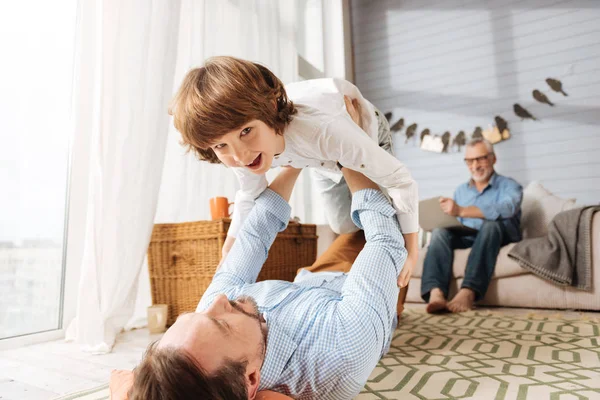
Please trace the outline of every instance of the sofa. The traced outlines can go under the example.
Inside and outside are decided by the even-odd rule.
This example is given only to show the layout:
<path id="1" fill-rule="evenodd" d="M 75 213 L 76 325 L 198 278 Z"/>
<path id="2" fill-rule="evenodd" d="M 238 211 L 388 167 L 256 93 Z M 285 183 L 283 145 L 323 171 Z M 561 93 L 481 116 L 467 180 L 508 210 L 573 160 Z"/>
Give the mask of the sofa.
<path id="1" fill-rule="evenodd" d="M 588 292 L 554 284 L 535 275 L 520 267 L 518 263 L 507 256 L 514 243 L 501 248 L 493 277 L 485 297 L 477 304 L 493 306 L 561 309 L 600 310 L 600 212 L 595 214 L 592 223 L 592 291 Z M 554 216 L 560 212 L 577 207 L 575 199 L 563 199 L 554 195 L 537 182 L 533 182 L 525 188 L 522 206 L 522 217 L 521 222 L 524 239 L 547 235 L 547 226 Z M 429 235 L 423 234 L 425 246 L 420 251 L 419 258 L 409 285 L 406 303 L 422 303 L 420 292 L 423 263 L 427 250 L 426 242 Z M 453 276 L 450 288 L 451 297 L 457 292 L 464 277 L 465 268 L 470 249 L 462 249 L 454 251 Z M 318 253 L 322 253 L 335 238 L 335 234 L 326 225 L 319 225 L 316 232 L 319 236 Z"/>

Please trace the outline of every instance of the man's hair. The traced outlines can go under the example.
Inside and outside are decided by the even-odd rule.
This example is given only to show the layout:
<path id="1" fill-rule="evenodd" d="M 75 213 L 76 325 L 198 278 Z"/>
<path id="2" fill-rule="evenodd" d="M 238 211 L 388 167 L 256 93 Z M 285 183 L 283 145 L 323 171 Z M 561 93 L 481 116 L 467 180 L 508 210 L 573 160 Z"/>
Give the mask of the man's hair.
<path id="1" fill-rule="evenodd" d="M 171 348 L 157 349 L 156 342 L 149 346 L 142 362 L 134 371 L 134 383 L 128 395 L 129 400 L 204 399 L 219 400 L 228 400 L 247 399 L 247 390 L 245 378 L 245 374 L 247 363 L 227 360 L 221 368 L 215 373 L 210 375 L 194 361 L 191 355 L 183 351 Z"/>
<path id="2" fill-rule="evenodd" d="M 470 140 L 467 144 L 468 147 L 473 147 L 481 143 L 483 143 L 490 154 L 494 154 L 494 151 L 492 143 L 488 140 L 484 138 L 475 138 Z"/>
<path id="3" fill-rule="evenodd" d="M 238 129 L 251 120 L 261 120 L 278 134 L 282 135 L 285 127 L 291 120 L 296 111 L 293 103 L 288 98 L 282 82 L 267 68 L 256 63 L 227 56 L 208 58 L 203 67 L 193 69 L 189 71 L 171 103 L 169 113 L 174 116 L 174 125 L 182 135 L 182 143 L 189 151 L 193 151 L 200 159 L 215 163 L 221 163 L 210 146 L 221 137 L 234 129 Z"/>

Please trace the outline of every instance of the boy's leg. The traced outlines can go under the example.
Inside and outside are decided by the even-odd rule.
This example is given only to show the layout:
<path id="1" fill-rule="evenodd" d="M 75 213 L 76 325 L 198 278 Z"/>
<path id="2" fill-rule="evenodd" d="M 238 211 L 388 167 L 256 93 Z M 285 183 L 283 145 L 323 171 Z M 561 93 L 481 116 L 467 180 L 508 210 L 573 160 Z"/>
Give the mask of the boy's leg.
<path id="1" fill-rule="evenodd" d="M 332 230 L 337 234 L 346 234 L 358 231 L 358 229 L 351 219 L 351 205 L 352 199 L 350 191 L 345 181 L 342 176 L 339 182 L 335 182 L 327 173 L 323 173 L 315 168 L 312 173 L 316 188 L 320 193 L 323 200 L 323 206 L 328 223 Z"/>
<path id="2" fill-rule="evenodd" d="M 349 272 L 356 258 L 366 243 L 363 230 L 359 230 L 353 233 L 339 235 L 329 247 L 311 266 L 304 269 L 314 273 L 319 272 L 330 271 Z"/>
<path id="3" fill-rule="evenodd" d="M 318 170 L 313 170 L 313 177 L 315 184 L 323 199 L 327 219 L 330 226 L 335 233 L 340 234 L 352 233 L 358 230 L 350 218 L 350 212 L 352 200 L 350 191 L 343 177 L 337 183 L 330 177 L 328 173 L 322 173 Z M 383 113 L 376 109 L 375 112 L 378 123 L 378 142 L 379 146 L 394 156 L 393 149 L 392 136 L 388 122 Z"/>
<path id="4" fill-rule="evenodd" d="M 392 139 L 392 135 L 389 124 L 389 123 L 382 112 L 375 108 L 375 112 L 378 122 L 378 142 L 379 146 L 394 156 L 393 144 Z"/>

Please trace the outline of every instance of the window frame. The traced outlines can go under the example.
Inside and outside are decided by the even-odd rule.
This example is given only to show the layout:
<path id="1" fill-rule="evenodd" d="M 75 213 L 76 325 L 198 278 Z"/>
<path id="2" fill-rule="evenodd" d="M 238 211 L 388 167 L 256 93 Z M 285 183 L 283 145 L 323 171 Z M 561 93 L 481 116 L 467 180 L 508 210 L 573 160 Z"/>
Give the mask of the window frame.
<path id="1" fill-rule="evenodd" d="M 345 79 L 351 82 L 355 82 L 354 71 L 354 61 L 352 41 L 351 14 L 351 7 L 350 0 L 323 0 L 321 10 L 322 14 L 323 50 L 323 56 L 324 68 L 322 70 L 311 63 L 297 52 L 297 58 L 298 76 L 302 79 L 306 80 L 311 79 L 318 79 L 328 77 L 336 77 Z"/>

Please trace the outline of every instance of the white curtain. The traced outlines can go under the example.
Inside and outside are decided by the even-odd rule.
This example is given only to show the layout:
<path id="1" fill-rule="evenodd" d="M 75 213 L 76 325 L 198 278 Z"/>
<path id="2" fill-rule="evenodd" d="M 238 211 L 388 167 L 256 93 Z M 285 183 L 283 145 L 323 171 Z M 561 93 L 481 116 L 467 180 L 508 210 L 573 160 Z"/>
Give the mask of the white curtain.
<path id="1" fill-rule="evenodd" d="M 66 337 L 84 345 L 84 351 L 107 352 L 112 348 L 117 333 L 124 328 L 144 326 L 146 306 L 151 302 L 145 254 L 154 222 L 181 222 L 208 218 L 208 198 L 216 196 L 233 197 L 238 184 L 232 172 L 221 166 L 200 162 L 179 145 L 180 135 L 173 127 L 167 114 L 168 102 L 189 69 L 201 65 L 206 58 L 215 55 L 232 55 L 263 63 L 270 68 L 286 83 L 297 80 L 295 34 L 295 2 L 272 0 L 154 0 L 99 0 L 95 2 L 80 2 L 75 92 L 75 113 L 77 134 L 92 134 L 91 175 L 85 245 L 76 318 L 69 327 Z M 293 200 L 294 214 L 306 221 L 311 219 L 304 204 L 312 198 L 308 175 L 297 186 Z"/>
<path id="2" fill-rule="evenodd" d="M 217 55 L 230 55 L 262 63 L 269 67 L 284 83 L 297 80 L 297 68 L 294 29 L 294 9 L 292 1 L 281 2 L 276 0 L 202 1 L 184 0 L 181 11 L 179 48 L 176 71 L 176 85 L 180 83 L 189 69 L 201 66 L 206 58 Z M 232 200 L 238 185 L 233 173 L 223 166 L 198 161 L 192 154 L 184 154 L 184 150 L 179 143 L 181 137 L 171 124 L 168 138 L 166 160 L 164 166 L 158 208 L 155 222 L 179 222 L 209 219 L 208 199 L 217 196 L 225 196 Z"/>

